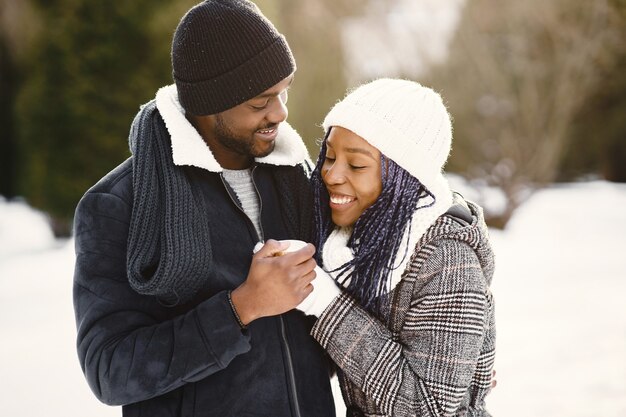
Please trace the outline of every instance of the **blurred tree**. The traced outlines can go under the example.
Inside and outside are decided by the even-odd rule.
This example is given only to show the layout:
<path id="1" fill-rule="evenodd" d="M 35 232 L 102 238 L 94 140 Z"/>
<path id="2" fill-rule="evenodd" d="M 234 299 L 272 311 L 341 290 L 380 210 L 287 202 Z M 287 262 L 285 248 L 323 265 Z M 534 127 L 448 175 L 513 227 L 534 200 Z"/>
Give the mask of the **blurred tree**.
<path id="1" fill-rule="evenodd" d="M 15 185 L 16 169 L 15 161 L 16 149 L 15 129 L 14 122 L 13 107 L 15 99 L 15 86 L 17 83 L 17 69 L 9 50 L 6 39 L 0 31 L 0 126 L 2 126 L 0 137 L 0 168 L 0 194 L 10 198 L 16 195 Z"/>
<path id="2" fill-rule="evenodd" d="M 289 121 L 303 137 L 313 159 L 316 159 L 319 149 L 317 141 L 324 134 L 320 126 L 323 118 L 334 103 L 344 96 L 347 87 L 341 31 L 341 24 L 346 17 L 355 15 L 361 12 L 366 2 L 355 0 L 320 0 L 316 1 L 294 0 L 258 0 L 257 4 L 268 17 L 286 37 L 296 59 L 298 69 L 289 98 Z"/>
<path id="3" fill-rule="evenodd" d="M 172 8 L 171 2 L 163 0 L 137 0 L 129 2 L 113 2 L 102 0 L 33 0 L 40 10 L 44 24 L 33 53 L 29 58 L 26 79 L 18 104 L 20 167 L 19 191 L 33 206 L 46 210 L 52 217 L 55 234 L 68 234 L 75 205 L 87 188 L 129 154 L 127 140 L 130 123 L 140 104 L 152 98 L 159 86 L 171 83 L 169 52 L 172 32 L 180 15 L 164 18 L 164 11 Z"/>
<path id="4" fill-rule="evenodd" d="M 626 182 L 626 47 L 621 49 L 615 58 L 615 63 L 602 79 L 596 92 L 585 103 L 575 118 L 571 128 L 572 138 L 567 147 L 560 171 L 559 180 L 568 180 L 590 174 L 600 175 L 607 180 L 619 182 Z M 626 44 L 626 0 L 613 0 L 615 11 L 618 15 L 620 24 L 620 37 Z"/>
<path id="5" fill-rule="evenodd" d="M 17 132 L 15 117 L 15 103 L 19 88 L 23 79 L 22 75 L 24 56 L 38 30 L 38 21 L 28 1 L 17 2 L 10 0 L 0 0 L 0 126 L 2 126 L 0 133 L 0 195 L 10 198 L 17 194 L 17 188 L 16 184 L 18 171 L 17 160 Z"/>
<path id="6" fill-rule="evenodd" d="M 507 203 L 503 212 L 487 214 L 492 225 L 503 227 L 514 211 L 533 190 L 555 180 L 570 133 L 569 128 L 577 112 L 595 90 L 603 75 L 614 66 L 612 58 L 622 45 L 619 28 L 619 16 L 610 0 L 574 2 L 566 0 L 468 0 L 456 37 L 452 44 L 449 61 L 432 72 L 432 84 L 443 92 L 455 121 L 455 149 L 448 168 L 462 173 L 470 179 L 483 180 L 505 193 Z"/>
<path id="7" fill-rule="evenodd" d="M 626 54 L 621 59 L 619 68 L 603 80 L 601 88 L 585 104 L 573 122 L 572 127 L 572 137 L 568 144 L 560 170 L 559 180 L 566 181 L 588 175 L 600 176 L 609 181 L 626 182 Z"/>
<path id="8" fill-rule="evenodd" d="M 139 105 L 153 97 L 158 87 L 172 82 L 169 55 L 172 34 L 179 18 L 198 0 L 111 2 L 100 0 L 32 0 L 42 16 L 43 27 L 25 66 L 25 83 L 20 92 L 17 109 L 19 132 L 19 175 L 18 192 L 27 198 L 29 203 L 48 212 L 52 217 L 55 234 L 68 234 L 74 208 L 81 195 L 116 163 L 129 154 L 127 144 L 129 125 Z M 298 62 L 297 86 L 290 96 L 290 121 L 301 133 L 313 155 L 318 154 L 315 139 L 322 135 L 318 125 L 329 108 L 345 91 L 340 30 L 340 19 L 359 10 L 360 2 L 356 0 L 321 0 L 317 2 L 281 0 L 259 0 L 259 6 L 287 37 Z"/>

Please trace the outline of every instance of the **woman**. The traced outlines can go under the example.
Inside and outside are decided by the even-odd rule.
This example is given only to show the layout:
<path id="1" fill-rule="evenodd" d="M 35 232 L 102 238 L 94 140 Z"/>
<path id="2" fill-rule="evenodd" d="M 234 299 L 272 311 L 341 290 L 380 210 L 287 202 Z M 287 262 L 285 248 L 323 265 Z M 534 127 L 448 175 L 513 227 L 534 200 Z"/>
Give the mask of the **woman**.
<path id="1" fill-rule="evenodd" d="M 489 286 L 493 272 L 493 257 L 481 208 L 451 192 L 441 172 L 451 148 L 452 129 L 449 114 L 437 93 L 414 82 L 403 80 L 379 79 L 356 89 L 333 107 L 323 122 L 326 135 L 312 178 L 316 197 L 315 220 L 319 263 L 330 275 L 322 274 L 313 282 L 315 289 L 299 308 L 306 313 L 319 316 L 311 332 L 339 367 L 339 378 L 348 416 L 489 416 L 484 407 L 484 397 L 489 392 L 495 349 L 495 330 L 493 304 Z M 342 291 L 327 284 L 334 279 Z"/>

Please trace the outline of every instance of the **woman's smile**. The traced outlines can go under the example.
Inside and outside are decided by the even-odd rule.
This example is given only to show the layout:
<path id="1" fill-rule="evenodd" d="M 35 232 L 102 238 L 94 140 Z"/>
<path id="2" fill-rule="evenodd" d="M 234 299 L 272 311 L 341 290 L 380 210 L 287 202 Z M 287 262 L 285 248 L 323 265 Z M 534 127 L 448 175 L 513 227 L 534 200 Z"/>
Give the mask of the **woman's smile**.
<path id="1" fill-rule="evenodd" d="M 339 194 L 336 194 L 332 193 L 329 195 L 331 204 L 339 207 L 344 206 L 345 206 L 356 201 L 356 198 Z"/>

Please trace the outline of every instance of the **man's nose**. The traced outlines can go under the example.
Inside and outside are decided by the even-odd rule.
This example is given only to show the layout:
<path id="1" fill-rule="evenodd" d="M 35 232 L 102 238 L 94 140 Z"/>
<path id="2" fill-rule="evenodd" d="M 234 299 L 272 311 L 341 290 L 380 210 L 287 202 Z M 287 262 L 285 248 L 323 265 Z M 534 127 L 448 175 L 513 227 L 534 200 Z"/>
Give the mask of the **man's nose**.
<path id="1" fill-rule="evenodd" d="M 285 102 L 278 96 L 271 100 L 270 106 L 271 107 L 266 117 L 269 122 L 278 124 L 286 120 L 288 116 L 288 110 Z"/>

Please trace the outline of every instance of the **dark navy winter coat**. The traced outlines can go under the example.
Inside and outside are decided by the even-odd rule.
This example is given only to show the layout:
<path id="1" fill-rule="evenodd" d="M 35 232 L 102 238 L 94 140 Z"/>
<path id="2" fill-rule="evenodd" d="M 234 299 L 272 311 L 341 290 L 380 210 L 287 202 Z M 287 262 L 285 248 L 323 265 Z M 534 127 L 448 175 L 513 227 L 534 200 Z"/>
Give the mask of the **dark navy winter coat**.
<path id="1" fill-rule="evenodd" d="M 283 315 L 258 319 L 245 331 L 240 330 L 227 301 L 227 291 L 235 288 L 246 279 L 257 237 L 254 228 L 239 206 L 220 174 L 192 167 L 184 167 L 189 179 L 199 185 L 208 210 L 214 266 L 209 282 L 191 302 L 171 308 L 160 304 L 155 297 L 140 295 L 130 287 L 126 272 L 126 252 L 129 222 L 133 205 L 132 164 L 130 158 L 111 172 L 86 193 L 77 207 L 75 218 L 76 261 L 74 291 L 74 301 L 78 332 L 77 343 L 79 358 L 90 387 L 103 403 L 123 406 L 125 417 L 196 416 L 335 416 L 330 386 L 327 359 L 320 347 L 309 334 L 312 323 L 300 312 L 294 310 Z M 303 238 L 286 223 L 294 221 L 289 206 L 296 207 L 276 181 L 277 172 L 305 175 L 298 167 L 281 167 L 258 164 L 253 175 L 262 203 L 261 220 L 265 239 Z"/>

